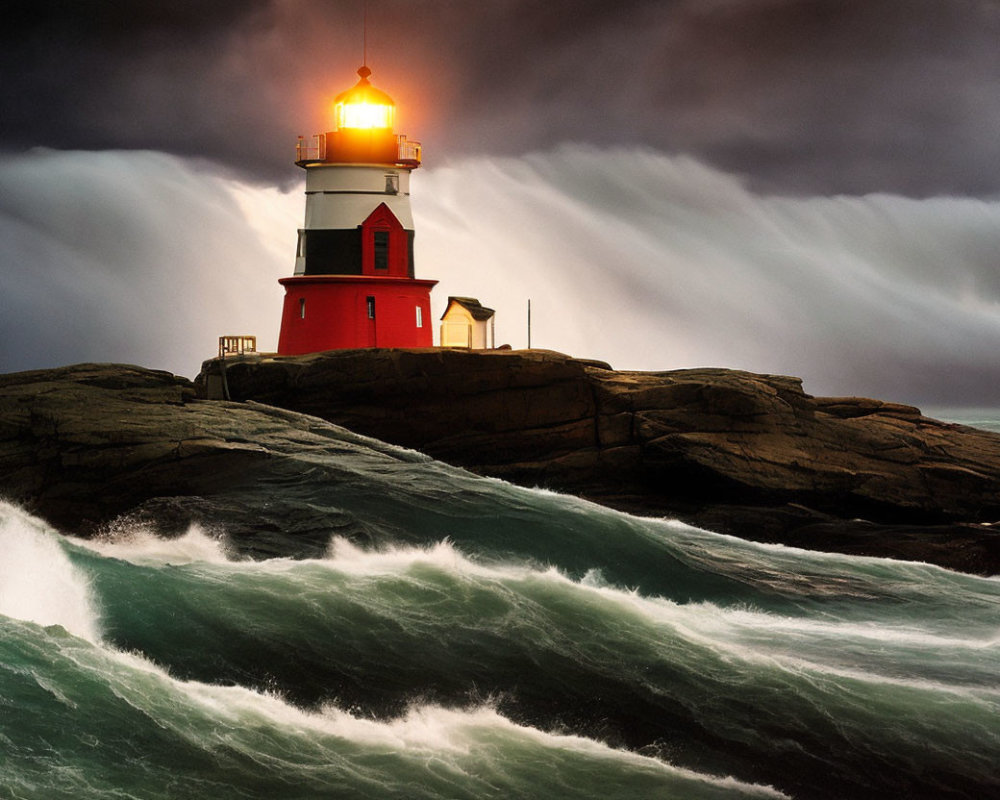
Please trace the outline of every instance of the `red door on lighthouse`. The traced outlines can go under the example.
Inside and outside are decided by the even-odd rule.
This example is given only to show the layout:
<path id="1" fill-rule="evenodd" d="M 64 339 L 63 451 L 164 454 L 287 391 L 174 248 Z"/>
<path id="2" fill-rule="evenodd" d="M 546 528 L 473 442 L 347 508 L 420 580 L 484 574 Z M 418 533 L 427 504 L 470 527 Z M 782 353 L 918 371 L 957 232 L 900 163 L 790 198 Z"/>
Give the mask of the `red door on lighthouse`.
<path id="1" fill-rule="evenodd" d="M 378 344 L 377 338 L 376 305 L 376 296 L 369 294 L 366 298 L 366 314 L 367 330 L 366 332 L 367 346 L 375 348 Z"/>

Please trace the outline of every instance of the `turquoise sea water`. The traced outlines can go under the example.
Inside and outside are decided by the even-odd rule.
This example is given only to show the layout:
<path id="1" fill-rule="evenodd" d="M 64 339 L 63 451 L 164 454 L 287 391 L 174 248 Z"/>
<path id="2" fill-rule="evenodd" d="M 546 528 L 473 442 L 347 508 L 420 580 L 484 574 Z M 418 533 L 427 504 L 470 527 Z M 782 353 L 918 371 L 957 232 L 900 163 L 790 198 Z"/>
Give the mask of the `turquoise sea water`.
<path id="1" fill-rule="evenodd" d="M 990 407 L 930 407 L 922 410 L 924 415 L 945 421 L 957 423 L 1000 433 L 1000 408 Z"/>
<path id="2" fill-rule="evenodd" d="M 961 575 L 926 565 L 816 553 L 746 542 L 667 521 L 635 518 L 563 496 L 481 479 L 410 453 L 348 436 L 295 462 L 287 480 L 239 497 L 185 498 L 213 521 L 168 541 L 127 520 L 101 541 L 82 541 L 4 502 L 0 508 L 0 798 L 477 798 L 1000 797 L 1000 580 Z M 300 535 L 304 518 L 311 520 L 308 548 Z"/>

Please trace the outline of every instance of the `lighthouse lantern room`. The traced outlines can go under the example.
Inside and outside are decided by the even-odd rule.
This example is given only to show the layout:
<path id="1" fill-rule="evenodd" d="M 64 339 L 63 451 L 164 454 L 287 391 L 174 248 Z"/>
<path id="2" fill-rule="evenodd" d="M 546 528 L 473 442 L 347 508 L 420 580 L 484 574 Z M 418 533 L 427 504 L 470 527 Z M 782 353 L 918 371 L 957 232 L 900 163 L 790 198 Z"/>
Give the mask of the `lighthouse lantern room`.
<path id="1" fill-rule="evenodd" d="M 306 202 L 304 227 L 299 230 L 294 275 L 280 280 L 285 293 L 278 348 L 279 355 L 294 355 L 331 349 L 367 347 L 431 347 L 430 291 L 437 281 L 416 279 L 414 269 L 414 227 L 409 201 L 411 172 L 421 164 L 421 145 L 393 132 L 395 105 L 390 97 L 370 84 L 368 66 L 360 67 L 358 84 L 334 98 L 333 130 L 313 137 L 310 143 L 299 137 L 296 164 L 306 170 Z"/>

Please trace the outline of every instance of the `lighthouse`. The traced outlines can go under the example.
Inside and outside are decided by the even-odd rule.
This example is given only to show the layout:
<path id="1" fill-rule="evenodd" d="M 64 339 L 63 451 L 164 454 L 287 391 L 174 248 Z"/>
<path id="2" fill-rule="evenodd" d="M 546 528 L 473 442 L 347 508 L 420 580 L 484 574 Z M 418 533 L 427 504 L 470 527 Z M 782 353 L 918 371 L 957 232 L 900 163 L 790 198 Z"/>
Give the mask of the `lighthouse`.
<path id="1" fill-rule="evenodd" d="M 376 347 L 431 347 L 433 342 L 429 294 L 437 281 L 414 277 L 414 226 L 409 201 L 411 172 L 421 164 L 421 144 L 394 133 L 395 102 L 369 82 L 371 70 L 362 65 L 356 85 L 334 98 L 333 130 L 313 136 L 309 141 L 299 138 L 295 163 L 306 171 L 305 225 L 299 231 L 293 276 L 279 280 L 285 291 L 278 347 L 278 355 L 295 355 L 333 349 Z"/>

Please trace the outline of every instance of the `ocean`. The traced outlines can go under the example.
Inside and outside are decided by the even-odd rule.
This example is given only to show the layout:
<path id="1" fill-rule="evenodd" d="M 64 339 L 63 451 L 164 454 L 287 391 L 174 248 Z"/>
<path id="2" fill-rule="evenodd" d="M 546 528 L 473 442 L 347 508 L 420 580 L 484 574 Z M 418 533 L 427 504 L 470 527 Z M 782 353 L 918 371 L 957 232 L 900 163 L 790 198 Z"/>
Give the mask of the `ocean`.
<path id="1" fill-rule="evenodd" d="M 21 800 L 68 798 L 799 798 L 1000 798 L 1000 580 L 959 574 L 929 565 L 810 552 L 742 541 L 670 521 L 629 516 L 574 498 L 486 479 L 345 431 L 326 453 L 303 453 L 286 480 L 235 496 L 172 499 L 175 506 L 197 506 L 203 522 L 170 539 L 156 535 L 147 518 L 121 519 L 100 538 L 84 541 L 5 501 L 0 508 L 0 797 Z M 301 519 L 323 520 L 302 533 Z"/>
<path id="2" fill-rule="evenodd" d="M 989 407 L 928 407 L 921 410 L 925 416 L 946 421 L 983 429 L 1000 434 L 1000 409 Z"/>

